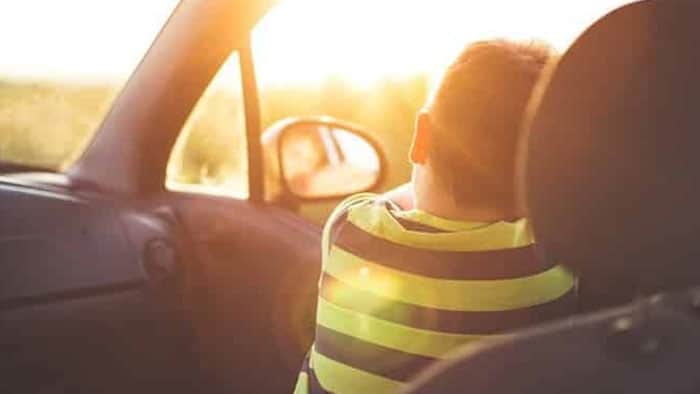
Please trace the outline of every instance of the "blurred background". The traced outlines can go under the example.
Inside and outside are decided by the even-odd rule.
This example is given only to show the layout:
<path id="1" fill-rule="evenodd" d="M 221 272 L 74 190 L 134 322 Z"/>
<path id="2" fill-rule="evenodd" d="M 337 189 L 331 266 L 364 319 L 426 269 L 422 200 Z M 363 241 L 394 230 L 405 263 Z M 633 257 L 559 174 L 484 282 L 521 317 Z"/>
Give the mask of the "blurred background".
<path id="1" fill-rule="evenodd" d="M 360 124 L 378 139 L 387 153 L 390 165 L 385 189 L 406 181 L 410 175 L 407 154 L 414 117 L 442 69 L 461 48 L 471 41 L 499 37 L 542 40 L 563 51 L 583 28 L 625 0 L 556 1 L 542 0 L 521 1 L 395 0 L 286 0 L 270 12 L 256 27 L 253 37 L 253 50 L 260 88 L 264 127 L 288 116 L 329 115 Z M 176 5 L 178 0 L 20 0 L 0 2 L 0 155 L 0 160 L 59 170 L 65 169 L 80 155 L 114 99 Z M 217 188 L 221 193 L 244 199 L 247 193 L 244 124 L 237 57 L 235 53 L 220 71 L 190 117 L 172 155 L 168 173 L 168 186 L 201 185 Z"/>

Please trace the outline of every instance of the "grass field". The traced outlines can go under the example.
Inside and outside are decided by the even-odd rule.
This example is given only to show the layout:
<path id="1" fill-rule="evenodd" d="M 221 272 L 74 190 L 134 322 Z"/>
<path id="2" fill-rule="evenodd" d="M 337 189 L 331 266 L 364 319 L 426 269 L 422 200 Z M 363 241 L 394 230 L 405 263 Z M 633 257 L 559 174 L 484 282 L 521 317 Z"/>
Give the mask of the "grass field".
<path id="1" fill-rule="evenodd" d="M 70 85 L 46 82 L 27 83 L 11 82 L 3 82 L 0 78 L 0 160 L 22 163 L 42 167 L 57 168 L 72 161 L 82 150 L 107 110 L 116 93 L 116 88 L 106 85 Z"/>
<path id="2" fill-rule="evenodd" d="M 0 79 L 0 160 L 58 169 L 68 166 L 83 150 L 118 92 L 116 87 L 108 85 L 82 85 L 47 82 L 19 82 Z M 329 115 L 360 124 L 379 140 L 386 152 L 389 164 L 387 179 L 383 187 L 387 188 L 405 181 L 409 175 L 407 154 L 415 113 L 424 101 L 427 90 L 427 77 L 417 76 L 409 79 L 381 81 L 374 86 L 361 89 L 355 88 L 341 79 L 330 79 L 317 88 L 262 88 L 261 93 L 263 125 L 267 126 L 283 117 L 309 115 Z M 240 179 L 240 173 L 245 171 L 241 153 L 242 117 L 239 98 L 227 91 L 215 91 L 205 95 L 188 123 L 188 138 L 180 146 L 179 154 L 174 156 L 179 162 L 174 175 L 179 182 L 189 183 L 217 182 L 225 184 L 227 179 Z"/>

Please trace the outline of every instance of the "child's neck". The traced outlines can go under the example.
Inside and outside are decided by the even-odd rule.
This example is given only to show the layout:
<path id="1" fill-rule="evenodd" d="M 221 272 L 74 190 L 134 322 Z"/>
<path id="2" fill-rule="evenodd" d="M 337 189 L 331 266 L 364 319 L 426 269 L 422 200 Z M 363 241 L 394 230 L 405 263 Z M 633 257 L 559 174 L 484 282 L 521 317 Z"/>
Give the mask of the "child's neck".
<path id="1" fill-rule="evenodd" d="M 502 221 L 509 221 L 518 217 L 513 213 L 507 213 L 502 210 L 488 207 L 481 207 L 476 204 L 467 206 L 456 206 L 453 201 L 443 201 L 452 199 L 441 197 L 431 198 L 424 196 L 421 198 L 416 197 L 415 207 L 420 210 L 445 219 L 463 221 L 488 223 Z"/>
<path id="2" fill-rule="evenodd" d="M 479 202 L 460 201 L 456 201 L 453 192 L 449 190 L 444 190 L 439 183 L 434 182 L 427 176 L 414 177 L 414 198 L 415 208 L 445 219 L 488 223 L 502 221 L 509 221 L 517 218 L 521 216 L 515 209 L 509 210 L 487 205 Z"/>

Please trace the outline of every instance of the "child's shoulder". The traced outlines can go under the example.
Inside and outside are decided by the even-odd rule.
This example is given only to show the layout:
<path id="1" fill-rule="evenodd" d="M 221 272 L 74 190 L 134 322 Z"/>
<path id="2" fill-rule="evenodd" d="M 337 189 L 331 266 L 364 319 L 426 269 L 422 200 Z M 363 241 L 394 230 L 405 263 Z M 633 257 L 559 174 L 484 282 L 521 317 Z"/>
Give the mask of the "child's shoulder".
<path id="1" fill-rule="evenodd" d="M 366 223 L 368 220 L 372 222 L 387 210 L 399 209 L 398 206 L 383 195 L 372 193 L 363 193 L 351 196 L 342 201 L 332 212 L 326 222 L 323 231 L 324 256 L 329 245 L 333 229 L 338 227 L 341 222 L 347 220 L 358 220 L 358 217 L 362 217 L 361 222 Z"/>

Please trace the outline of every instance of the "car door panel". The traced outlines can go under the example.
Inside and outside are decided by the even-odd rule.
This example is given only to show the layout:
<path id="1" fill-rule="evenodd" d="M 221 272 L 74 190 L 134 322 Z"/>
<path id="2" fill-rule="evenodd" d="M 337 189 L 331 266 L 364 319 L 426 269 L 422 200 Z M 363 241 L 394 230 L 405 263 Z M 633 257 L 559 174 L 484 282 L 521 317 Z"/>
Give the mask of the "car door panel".
<path id="1" fill-rule="evenodd" d="M 198 264 L 198 278 L 193 281 L 199 288 L 197 306 L 196 329 L 201 359 L 210 379 L 223 391 L 276 393 L 291 391 L 305 353 L 312 340 L 317 284 L 320 271 L 320 228 L 285 210 L 233 199 L 180 194 L 170 196 L 168 205 L 175 206 L 183 225 L 189 233 L 196 260 L 189 263 Z"/>

